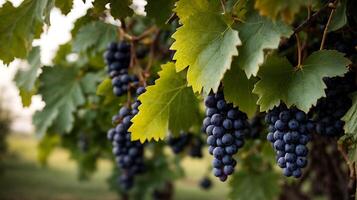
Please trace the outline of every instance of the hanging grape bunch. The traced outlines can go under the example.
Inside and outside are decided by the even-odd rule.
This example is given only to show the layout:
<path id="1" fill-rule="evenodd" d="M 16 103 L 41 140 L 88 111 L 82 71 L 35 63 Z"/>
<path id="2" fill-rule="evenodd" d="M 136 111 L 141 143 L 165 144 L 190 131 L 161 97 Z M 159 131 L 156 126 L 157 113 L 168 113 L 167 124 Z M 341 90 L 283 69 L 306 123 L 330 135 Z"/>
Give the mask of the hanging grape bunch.
<path id="1" fill-rule="evenodd" d="M 125 189 L 130 189 L 133 187 L 135 175 L 143 173 L 145 171 L 144 156 L 144 145 L 137 141 L 131 141 L 131 134 L 128 130 L 131 124 L 131 120 L 138 112 L 138 108 L 141 102 L 137 100 L 133 103 L 132 103 L 130 108 L 126 106 L 121 107 L 118 114 L 115 117 L 119 122 L 115 129 L 110 129 L 108 132 L 108 139 L 112 142 L 113 146 L 113 153 L 116 157 L 116 161 L 121 170 L 121 175 L 119 178 L 120 185 Z M 146 91 L 144 87 L 139 87 L 137 90 L 137 95 L 139 95 Z"/>
<path id="2" fill-rule="evenodd" d="M 306 146 L 310 139 L 310 133 L 314 127 L 312 123 L 307 119 L 307 115 L 302 111 L 295 108 L 288 108 L 284 105 L 280 105 L 280 106 L 273 109 L 266 114 L 266 121 L 269 126 L 269 132 L 267 136 L 267 140 L 271 142 L 275 150 L 276 154 L 276 160 L 279 167 L 283 169 L 283 174 L 288 177 L 292 176 L 298 179 L 302 174 L 302 168 L 306 167 L 307 163 L 308 148 Z"/>
<path id="3" fill-rule="evenodd" d="M 316 132 L 324 136 L 334 137 L 338 137 L 344 135 L 344 128 L 343 130 L 344 123 L 341 118 L 343 117 L 352 105 L 352 101 L 349 96 L 350 93 L 356 90 L 355 80 L 353 72 L 349 72 L 343 77 L 339 77 L 327 78 L 323 79 L 327 86 L 326 93 L 326 97 L 321 98 L 309 114 L 314 116 L 313 117 L 316 124 Z"/>
<path id="4" fill-rule="evenodd" d="M 138 87 L 139 79 L 134 75 L 128 73 L 131 57 L 130 48 L 131 48 L 129 44 L 125 42 L 118 43 L 110 43 L 104 55 L 105 61 L 108 67 L 108 73 L 112 80 L 113 89 L 113 93 L 117 96 L 121 96 L 125 94 L 130 88 L 134 88 Z"/>
<path id="5" fill-rule="evenodd" d="M 236 161 L 233 157 L 238 151 L 244 144 L 244 137 L 249 131 L 249 125 L 246 114 L 242 112 L 231 104 L 227 104 L 221 91 L 216 94 L 211 94 L 205 99 L 206 113 L 206 117 L 203 122 L 203 127 L 206 131 L 207 135 L 207 143 L 209 146 L 209 153 L 215 157 L 212 162 L 214 175 L 222 181 L 226 181 L 229 175 L 233 174 L 236 165 Z"/>

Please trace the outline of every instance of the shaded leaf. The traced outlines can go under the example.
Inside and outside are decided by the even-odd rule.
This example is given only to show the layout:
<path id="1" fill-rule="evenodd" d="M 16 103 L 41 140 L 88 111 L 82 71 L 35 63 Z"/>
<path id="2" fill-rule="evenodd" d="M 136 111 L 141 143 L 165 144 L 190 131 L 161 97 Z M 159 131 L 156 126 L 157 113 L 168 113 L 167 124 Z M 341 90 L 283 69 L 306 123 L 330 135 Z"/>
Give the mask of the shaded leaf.
<path id="1" fill-rule="evenodd" d="M 116 39 L 116 30 L 115 26 L 98 21 L 93 22 L 89 23 L 88 24 L 80 28 L 80 29 L 73 42 L 73 50 L 76 52 L 83 52 L 93 48 L 95 52 L 99 52 L 105 50 L 108 44 Z"/>
<path id="2" fill-rule="evenodd" d="M 34 47 L 30 52 L 27 59 L 28 65 L 29 66 L 23 69 L 19 69 L 16 74 L 14 80 L 16 84 L 20 91 L 20 95 L 22 100 L 23 106 L 28 107 L 31 103 L 31 99 L 32 95 L 34 95 L 36 91 L 35 82 L 38 76 L 38 74 L 39 70 L 42 66 L 40 58 L 40 48 L 38 47 Z"/>
<path id="3" fill-rule="evenodd" d="M 226 74 L 223 80 L 225 98 L 228 102 L 232 102 L 234 105 L 238 106 L 240 110 L 244 112 L 250 117 L 254 116 L 258 108 L 257 104 L 258 96 L 252 92 L 257 79 L 252 77 L 248 79 L 243 71 L 238 67 L 238 62 L 236 57 L 232 64 L 232 68 Z"/>
<path id="4" fill-rule="evenodd" d="M 328 28 L 328 31 L 335 31 L 341 28 L 347 24 L 347 17 L 346 13 L 347 7 L 347 0 L 341 0 L 338 5 L 335 11 L 332 19 L 330 24 Z"/>
<path id="5" fill-rule="evenodd" d="M 150 19 L 151 18 L 155 19 L 156 24 L 160 25 L 164 25 L 166 21 L 170 16 L 174 7 L 175 0 L 148 0 L 147 2 L 146 9 L 147 15 Z"/>
<path id="6" fill-rule="evenodd" d="M 352 102 L 353 100 L 352 106 L 342 119 L 344 122 L 345 120 L 345 127 L 344 125 L 345 132 L 353 135 L 355 139 L 356 137 L 357 139 L 357 92 L 352 94 Z"/>
<path id="7" fill-rule="evenodd" d="M 255 76 L 258 74 L 259 67 L 264 61 L 264 49 L 275 49 L 279 46 L 280 38 L 283 37 L 289 37 L 292 33 L 291 27 L 288 26 L 283 23 L 278 21 L 274 22 L 264 17 L 262 17 L 258 14 L 254 12 L 248 15 L 245 22 L 238 26 L 237 27 L 243 45 L 238 48 L 239 52 L 238 61 L 239 65 L 245 72 L 248 78 L 252 75 Z"/>
<path id="8" fill-rule="evenodd" d="M 304 62 L 301 70 L 294 69 L 287 59 L 273 55 L 268 58 L 259 71 L 258 75 L 261 79 L 255 86 L 253 92 L 259 96 L 258 104 L 260 105 L 261 111 L 265 111 L 271 109 L 275 106 L 279 105 L 281 100 L 289 106 L 295 105 L 300 109 L 306 112 L 310 109 L 311 106 L 315 105 L 318 99 L 325 96 L 325 90 L 326 86 L 322 79 L 326 77 L 342 76 L 347 70 L 346 66 L 350 64 L 349 60 L 343 56 L 343 54 L 336 51 L 328 50 L 323 50 L 312 53 Z"/>
<path id="9" fill-rule="evenodd" d="M 73 6 L 73 0 L 55 0 L 55 6 L 60 9 L 63 14 L 66 15 L 70 12 Z"/>
<path id="10" fill-rule="evenodd" d="M 40 77 L 41 82 L 42 84 L 39 91 L 46 105 L 42 111 L 37 111 L 33 117 L 33 122 L 36 128 L 36 132 L 38 136 L 43 136 L 49 127 L 53 126 L 55 131 L 61 133 L 69 132 L 73 126 L 74 118 L 73 114 L 78 106 L 84 104 L 85 101 L 83 89 L 81 84 L 85 84 L 82 78 L 79 78 L 79 69 L 72 67 L 66 67 L 57 66 L 53 67 L 47 67 L 43 68 L 43 72 Z"/>
<path id="11" fill-rule="evenodd" d="M 280 193 L 279 175 L 275 173 L 271 170 L 262 172 L 251 172 L 241 170 L 233 175 L 233 179 L 230 183 L 232 189 L 229 195 L 230 199 L 235 200 L 272 200 L 277 198 Z"/>

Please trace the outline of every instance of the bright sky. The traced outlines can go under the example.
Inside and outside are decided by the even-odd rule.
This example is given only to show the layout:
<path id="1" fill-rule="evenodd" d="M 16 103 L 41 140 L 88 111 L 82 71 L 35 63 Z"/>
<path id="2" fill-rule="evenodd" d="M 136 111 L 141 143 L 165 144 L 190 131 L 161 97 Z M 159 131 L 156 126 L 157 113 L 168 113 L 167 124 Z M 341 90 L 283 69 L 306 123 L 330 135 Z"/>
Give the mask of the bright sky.
<path id="1" fill-rule="evenodd" d="M 41 47 L 41 60 L 43 64 L 50 65 L 52 59 L 56 52 L 59 45 L 65 43 L 71 39 L 70 31 L 73 27 L 73 22 L 78 18 L 82 16 L 86 13 L 86 10 L 92 6 L 92 1 L 87 0 L 85 4 L 82 0 L 74 0 L 73 10 L 66 16 L 62 15 L 60 11 L 57 8 L 53 9 L 50 16 L 51 26 L 46 28 L 40 39 L 34 41 L 33 44 Z M 21 100 L 18 95 L 18 91 L 12 80 L 17 68 L 20 67 L 25 67 L 26 63 L 16 60 L 6 67 L 0 62 L 0 95 L 6 100 L 6 106 L 11 108 L 15 115 L 15 121 L 13 125 L 13 130 L 21 132 L 33 132 L 33 127 L 31 123 L 31 117 L 35 110 L 41 109 L 44 105 L 39 96 L 34 96 L 32 99 L 32 105 L 28 108 L 22 108 Z M 147 3 L 143 0 L 134 0 L 133 9 L 134 7 L 137 13 L 144 13 L 144 5 Z M 17 7 L 23 0 L 9 0 Z M 0 0 L 0 8 L 5 2 L 5 0 Z"/>

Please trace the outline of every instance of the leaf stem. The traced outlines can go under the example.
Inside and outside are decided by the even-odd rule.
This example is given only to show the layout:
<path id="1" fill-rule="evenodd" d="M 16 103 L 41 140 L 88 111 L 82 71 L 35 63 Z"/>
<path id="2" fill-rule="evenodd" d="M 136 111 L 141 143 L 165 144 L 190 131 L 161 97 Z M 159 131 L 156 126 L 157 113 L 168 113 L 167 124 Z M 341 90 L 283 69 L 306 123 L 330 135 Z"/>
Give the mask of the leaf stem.
<path id="1" fill-rule="evenodd" d="M 224 13 L 226 13 L 225 5 L 225 1 L 224 0 L 220 0 L 221 5 Z"/>
<path id="2" fill-rule="evenodd" d="M 324 30 L 320 46 L 320 50 L 322 50 L 324 47 L 325 41 L 327 36 L 328 28 L 331 22 L 333 15 L 335 11 L 338 0 L 337 0 L 333 3 L 329 3 L 328 7 L 329 6 L 332 9 L 330 13 L 329 17 Z"/>
<path id="3" fill-rule="evenodd" d="M 296 34 L 295 32 L 296 41 L 297 45 L 297 49 L 298 59 L 297 69 L 301 69 L 302 53 L 302 51 L 300 39 L 297 32 Z"/>
<path id="4" fill-rule="evenodd" d="M 299 32 L 303 30 L 305 27 L 310 25 L 315 19 L 319 17 L 319 15 L 323 13 L 326 9 L 330 8 L 330 2 L 329 2 L 326 4 L 319 10 L 313 14 L 307 19 L 301 23 L 298 27 L 294 29 L 294 34 Z"/>

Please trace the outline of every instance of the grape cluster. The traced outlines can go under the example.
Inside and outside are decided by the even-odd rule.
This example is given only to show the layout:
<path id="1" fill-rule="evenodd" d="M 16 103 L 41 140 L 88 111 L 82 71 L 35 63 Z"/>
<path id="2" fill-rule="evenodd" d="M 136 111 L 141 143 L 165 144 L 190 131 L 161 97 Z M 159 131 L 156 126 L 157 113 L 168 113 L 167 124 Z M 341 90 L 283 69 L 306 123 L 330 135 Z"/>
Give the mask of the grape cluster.
<path id="1" fill-rule="evenodd" d="M 130 45 L 125 42 L 119 43 L 110 43 L 104 55 L 105 60 L 108 67 L 108 72 L 111 78 L 112 78 L 113 92 L 116 96 L 120 96 L 124 94 L 131 88 L 136 88 L 139 84 L 139 80 L 137 76 L 128 74 L 128 70 L 130 63 L 131 56 L 130 53 Z"/>
<path id="2" fill-rule="evenodd" d="M 344 134 L 344 128 L 343 130 L 344 123 L 341 119 L 349 109 L 352 105 L 352 100 L 347 96 L 352 92 L 356 90 L 355 84 L 354 73 L 347 73 L 345 77 L 324 78 L 324 81 L 327 86 L 326 93 L 326 97 L 319 99 L 317 105 L 312 109 L 310 113 L 313 117 L 316 124 L 316 132 L 324 136 L 334 137 L 338 137 Z"/>
<path id="3" fill-rule="evenodd" d="M 189 154 L 192 158 L 202 158 L 203 156 L 202 147 L 203 149 L 204 143 L 200 137 L 194 137 L 192 140 L 190 149 Z"/>
<path id="4" fill-rule="evenodd" d="M 189 151 L 189 155 L 194 158 L 202 158 L 203 156 L 202 150 L 203 146 L 203 142 L 201 138 L 200 137 L 195 135 L 192 133 L 188 133 L 182 132 L 179 137 L 174 137 L 170 136 L 168 139 L 168 143 L 174 153 L 174 154 L 178 154 L 182 152 L 187 148 L 185 147 L 190 147 Z"/>
<path id="5" fill-rule="evenodd" d="M 301 169 L 307 165 L 307 160 L 308 150 L 307 146 L 306 146 L 310 139 L 310 133 L 314 128 L 313 124 L 308 120 L 307 116 L 304 112 L 299 110 L 295 108 L 288 108 L 284 105 L 280 105 L 279 107 L 276 107 L 267 113 L 265 119 L 269 127 L 269 132 L 267 136 L 267 140 L 271 142 L 274 148 L 277 155 L 276 159 L 279 167 L 283 168 L 283 174 L 288 177 L 292 176 L 298 179 L 302 174 Z"/>
<path id="6" fill-rule="evenodd" d="M 262 121 L 263 121 L 264 118 L 262 116 L 258 115 L 256 115 L 250 120 L 249 121 L 250 127 L 250 131 L 248 135 L 247 134 L 247 138 L 251 139 L 255 139 L 259 138 L 260 134 L 261 133 L 262 133 L 265 128 L 265 127 Z"/>
<path id="7" fill-rule="evenodd" d="M 209 146 L 209 153 L 215 157 L 212 162 L 214 175 L 222 181 L 226 181 L 227 177 L 233 173 L 236 165 L 236 161 L 232 156 L 237 153 L 238 149 L 244 145 L 244 136 L 249 133 L 249 125 L 246 114 L 242 112 L 231 104 L 228 104 L 225 100 L 222 92 L 218 92 L 217 94 L 211 94 L 205 99 L 206 113 L 206 117 L 203 122 L 203 129 L 205 129 L 208 136 L 207 139 L 207 143 Z"/>
<path id="8" fill-rule="evenodd" d="M 201 188 L 207 190 L 211 188 L 212 186 L 212 182 L 208 177 L 204 177 L 204 178 L 200 180 L 199 184 Z"/>
<path id="9" fill-rule="evenodd" d="M 112 142 L 113 146 L 113 153 L 116 157 L 116 161 L 122 172 L 121 176 L 119 177 L 119 181 L 122 187 L 127 190 L 133 187 L 134 182 L 134 178 L 136 174 L 142 173 L 145 171 L 144 158 L 144 145 L 137 141 L 131 141 L 131 133 L 127 131 L 131 125 L 131 120 L 138 112 L 138 108 L 141 103 L 137 100 L 131 104 L 131 108 L 124 106 L 120 108 L 119 113 L 114 117 L 119 121 L 118 125 L 114 128 L 108 131 L 108 139 Z M 146 90 L 142 87 L 137 88 L 137 95 L 141 94 Z"/>
<path id="10" fill-rule="evenodd" d="M 187 147 L 189 144 L 192 137 L 192 134 L 185 133 L 181 133 L 178 137 L 173 137 L 171 135 L 168 139 L 168 143 L 172 150 L 175 154 L 178 154 L 184 151 L 185 147 Z"/>

